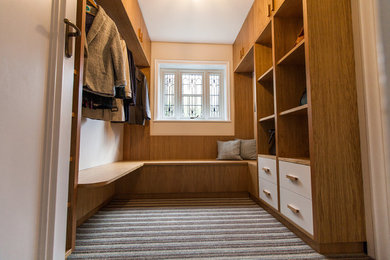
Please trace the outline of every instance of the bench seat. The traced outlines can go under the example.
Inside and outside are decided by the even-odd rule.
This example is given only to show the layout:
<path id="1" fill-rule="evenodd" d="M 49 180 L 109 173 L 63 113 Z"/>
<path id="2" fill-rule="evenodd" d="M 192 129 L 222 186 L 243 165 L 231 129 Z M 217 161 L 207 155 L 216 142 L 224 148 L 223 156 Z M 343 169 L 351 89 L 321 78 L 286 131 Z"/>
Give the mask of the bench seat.
<path id="1" fill-rule="evenodd" d="M 139 169 L 144 166 L 159 166 L 200 165 L 206 166 L 209 165 L 246 165 L 257 162 L 253 161 L 242 160 L 238 161 L 234 160 L 168 160 L 164 161 L 121 161 L 90 168 L 79 171 L 78 187 L 91 188 L 104 186 L 114 182 L 120 178 L 125 176 Z"/>

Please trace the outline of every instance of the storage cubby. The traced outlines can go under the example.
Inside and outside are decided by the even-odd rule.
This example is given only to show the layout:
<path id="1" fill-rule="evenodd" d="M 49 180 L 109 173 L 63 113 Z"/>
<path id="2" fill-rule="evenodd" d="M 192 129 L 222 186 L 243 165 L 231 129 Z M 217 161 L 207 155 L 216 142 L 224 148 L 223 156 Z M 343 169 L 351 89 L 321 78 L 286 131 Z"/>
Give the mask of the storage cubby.
<path id="1" fill-rule="evenodd" d="M 303 28 L 303 13 L 302 0 L 293 0 L 291 1 L 285 1 L 284 3 L 277 12 L 274 17 L 274 40 L 275 56 L 276 62 L 278 62 L 289 53 L 298 45 L 297 41 L 298 35 L 302 32 Z"/>
<path id="2" fill-rule="evenodd" d="M 309 142 L 308 123 L 307 110 L 300 110 L 300 113 L 294 113 L 283 115 L 278 118 L 278 156 L 288 158 L 303 158 L 309 160 L 310 156 L 309 151 Z"/>
<path id="3" fill-rule="evenodd" d="M 271 135 L 271 130 L 275 130 L 275 117 L 271 117 L 267 119 L 259 122 L 258 125 L 257 132 L 258 130 L 258 154 L 261 155 L 275 155 L 277 154 L 271 152 L 270 150 L 270 146 L 269 142 Z"/>

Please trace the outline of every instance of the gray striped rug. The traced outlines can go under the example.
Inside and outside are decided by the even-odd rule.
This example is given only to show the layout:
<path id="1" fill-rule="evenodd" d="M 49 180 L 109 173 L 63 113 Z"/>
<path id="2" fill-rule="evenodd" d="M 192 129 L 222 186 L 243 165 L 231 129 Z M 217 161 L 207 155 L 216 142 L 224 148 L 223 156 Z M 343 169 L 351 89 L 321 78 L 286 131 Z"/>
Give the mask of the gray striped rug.
<path id="1" fill-rule="evenodd" d="M 201 258 L 226 259 L 326 259 L 325 257 L 317 253 L 268 213 L 249 198 L 230 198 L 198 199 L 169 199 L 115 200 L 92 217 L 77 229 L 76 248 L 68 259 L 197 259 Z M 364 256 L 356 255 L 354 256 L 339 256 L 338 259 L 370 259 Z"/>

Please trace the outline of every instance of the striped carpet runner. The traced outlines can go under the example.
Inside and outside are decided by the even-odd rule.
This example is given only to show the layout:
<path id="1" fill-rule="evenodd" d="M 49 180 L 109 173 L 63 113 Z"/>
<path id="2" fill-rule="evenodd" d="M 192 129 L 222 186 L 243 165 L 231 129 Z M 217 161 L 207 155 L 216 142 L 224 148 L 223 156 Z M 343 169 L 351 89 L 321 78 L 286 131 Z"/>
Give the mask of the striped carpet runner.
<path id="1" fill-rule="evenodd" d="M 77 229 L 76 248 L 68 259 L 197 259 L 202 258 L 227 259 L 326 259 L 325 257 L 317 253 L 279 222 L 249 198 L 217 198 L 215 199 L 169 199 L 115 200 L 92 217 Z M 370 259 L 364 256 L 340 256 L 339 259 Z"/>

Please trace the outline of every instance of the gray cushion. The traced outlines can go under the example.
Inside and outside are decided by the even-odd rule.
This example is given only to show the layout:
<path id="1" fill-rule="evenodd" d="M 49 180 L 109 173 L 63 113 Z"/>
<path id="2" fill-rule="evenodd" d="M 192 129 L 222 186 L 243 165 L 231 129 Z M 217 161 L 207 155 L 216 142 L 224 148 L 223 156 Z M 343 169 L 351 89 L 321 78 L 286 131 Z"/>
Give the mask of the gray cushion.
<path id="1" fill-rule="evenodd" d="M 256 141 L 255 139 L 251 139 L 249 140 L 241 140 L 241 145 L 240 156 L 245 160 L 256 160 L 257 158 Z"/>
<path id="2" fill-rule="evenodd" d="M 218 155 L 217 159 L 220 160 L 242 160 L 241 156 L 240 155 L 240 147 L 241 143 L 240 140 L 235 140 L 233 141 L 224 141 L 226 142 L 221 141 L 217 141 L 218 145 Z"/>

